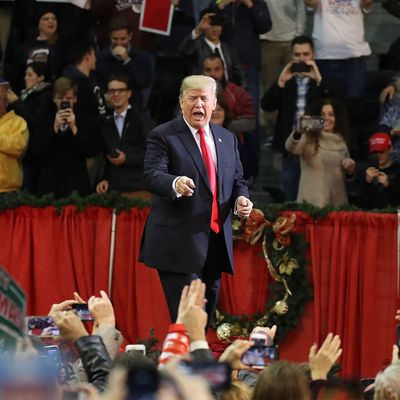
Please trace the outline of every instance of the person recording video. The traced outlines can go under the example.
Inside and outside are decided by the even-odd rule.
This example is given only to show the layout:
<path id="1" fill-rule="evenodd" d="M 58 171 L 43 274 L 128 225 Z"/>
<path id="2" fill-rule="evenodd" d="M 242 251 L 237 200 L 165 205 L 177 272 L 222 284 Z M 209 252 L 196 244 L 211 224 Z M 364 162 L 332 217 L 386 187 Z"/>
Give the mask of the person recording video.
<path id="1" fill-rule="evenodd" d="M 299 119 L 298 129 L 290 134 L 286 142 L 286 148 L 289 153 L 300 156 L 301 173 L 297 198 L 298 202 L 306 201 L 321 208 L 328 205 L 338 206 L 348 203 L 345 181 L 345 175 L 352 176 L 354 172 L 355 162 L 349 156 L 347 144 L 347 122 L 344 110 L 338 102 L 332 99 L 323 99 L 314 104 L 307 110 L 307 114 Z"/>
<path id="2" fill-rule="evenodd" d="M 363 170 L 363 183 L 361 186 L 359 196 L 359 203 L 361 207 L 370 209 L 375 208 L 384 208 L 390 206 L 397 206 L 400 202 L 400 165 L 391 159 L 392 147 L 392 142 L 390 137 L 387 133 L 379 132 L 372 135 L 369 139 L 369 161 L 365 173 Z"/>
<path id="3" fill-rule="evenodd" d="M 261 108 L 265 111 L 270 112 L 277 111 L 278 113 L 273 136 L 272 150 L 282 154 L 282 172 L 283 188 L 286 201 L 295 201 L 297 196 L 300 174 L 300 165 L 298 157 L 288 153 L 285 147 L 285 141 L 296 126 L 297 116 L 304 113 L 306 107 L 313 103 L 316 99 L 321 98 L 327 91 L 325 81 L 321 75 L 314 60 L 314 44 L 312 39 L 306 36 L 296 36 L 291 43 L 292 53 L 292 59 L 282 70 L 277 81 L 266 91 L 261 100 Z"/>

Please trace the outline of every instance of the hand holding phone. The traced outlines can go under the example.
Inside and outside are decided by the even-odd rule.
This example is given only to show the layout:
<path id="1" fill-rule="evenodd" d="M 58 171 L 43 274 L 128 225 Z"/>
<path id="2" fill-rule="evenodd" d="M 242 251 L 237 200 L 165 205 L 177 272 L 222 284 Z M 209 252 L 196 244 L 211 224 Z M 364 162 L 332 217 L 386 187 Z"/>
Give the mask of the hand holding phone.
<path id="1" fill-rule="evenodd" d="M 324 128 L 325 123 L 325 119 L 323 117 L 319 116 L 315 116 L 303 115 L 300 119 L 300 130 L 304 132 L 315 133 L 321 133 Z"/>
<path id="2" fill-rule="evenodd" d="M 302 73 L 307 72 L 307 73 L 311 71 L 311 66 L 303 62 L 294 62 L 291 67 L 291 72 L 294 73 Z"/>

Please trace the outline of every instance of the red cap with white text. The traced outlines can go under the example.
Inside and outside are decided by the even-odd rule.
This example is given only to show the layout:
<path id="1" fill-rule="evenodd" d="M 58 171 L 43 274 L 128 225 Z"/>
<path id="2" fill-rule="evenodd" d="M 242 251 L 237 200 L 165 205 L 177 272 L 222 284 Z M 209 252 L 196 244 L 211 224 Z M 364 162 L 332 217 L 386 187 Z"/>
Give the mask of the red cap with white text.
<path id="1" fill-rule="evenodd" d="M 383 152 L 387 150 L 391 147 L 392 144 L 390 136 L 386 133 L 382 132 L 379 132 L 374 134 L 370 137 L 368 141 L 369 143 L 369 151 L 370 153 L 375 152 Z"/>

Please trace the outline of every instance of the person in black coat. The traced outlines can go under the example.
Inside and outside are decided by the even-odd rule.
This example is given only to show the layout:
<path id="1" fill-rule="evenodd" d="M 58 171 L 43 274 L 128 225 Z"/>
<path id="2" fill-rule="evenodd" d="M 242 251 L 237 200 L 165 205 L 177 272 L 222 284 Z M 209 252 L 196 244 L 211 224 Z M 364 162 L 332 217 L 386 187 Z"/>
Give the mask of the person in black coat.
<path id="1" fill-rule="evenodd" d="M 55 107 L 53 106 L 52 114 L 35 125 L 31 133 L 30 142 L 32 154 L 40 165 L 37 192 L 39 196 L 46 194 L 53 193 L 56 198 L 66 197 L 76 190 L 81 196 L 89 195 L 90 191 L 89 179 L 85 160 L 96 155 L 100 152 L 100 140 L 90 119 L 83 115 L 75 114 L 74 105 L 77 100 L 77 86 L 71 79 L 62 77 L 55 81 L 53 90 Z"/>
<path id="2" fill-rule="evenodd" d="M 51 83 L 48 81 L 49 77 L 49 73 L 46 63 L 35 62 L 26 67 L 25 78 L 25 87 L 18 97 L 10 87 L 7 91 L 7 96 L 9 103 L 9 108 L 14 110 L 16 114 L 20 116 L 26 120 L 30 133 L 35 125 L 35 124 L 40 123 L 41 119 L 46 118 L 51 112 L 53 105 Z M 32 193 L 36 193 L 39 167 L 32 156 L 31 149 L 29 145 L 22 161 L 23 169 L 23 189 Z"/>
<path id="3" fill-rule="evenodd" d="M 110 102 L 114 109 L 113 114 L 107 117 L 101 131 L 105 149 L 107 161 L 104 177 L 98 184 L 96 189 L 98 193 L 105 193 L 112 190 L 124 193 L 128 193 L 146 190 L 143 170 L 147 136 L 153 125 L 149 119 L 142 113 L 138 111 L 134 104 L 132 107 L 129 102 L 132 95 L 129 78 L 124 75 L 116 75 L 111 76 L 107 85 L 107 92 Z"/>
<path id="4" fill-rule="evenodd" d="M 130 43 L 131 39 L 131 26 L 123 19 L 119 18 L 112 21 L 110 25 L 110 32 L 111 46 L 103 50 L 98 54 L 97 61 L 97 75 L 103 88 L 105 88 L 109 78 L 112 74 L 119 73 L 123 73 L 127 75 L 131 81 L 133 92 L 133 100 L 139 109 L 142 109 L 143 103 L 143 99 L 142 90 L 148 88 L 152 80 L 152 65 L 150 56 L 147 52 L 133 48 Z"/>

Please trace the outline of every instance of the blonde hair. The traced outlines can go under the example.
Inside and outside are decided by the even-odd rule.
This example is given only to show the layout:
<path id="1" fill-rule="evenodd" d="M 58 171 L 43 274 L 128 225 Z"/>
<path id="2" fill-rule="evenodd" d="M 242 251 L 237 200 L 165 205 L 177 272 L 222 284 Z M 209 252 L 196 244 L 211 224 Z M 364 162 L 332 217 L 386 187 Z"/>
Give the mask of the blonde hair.
<path id="1" fill-rule="evenodd" d="M 217 86 L 216 82 L 213 78 L 203 75 L 192 75 L 184 78 L 181 84 L 179 97 L 181 98 L 184 92 L 189 90 L 198 89 L 202 88 L 207 87 L 211 88 L 213 92 L 215 97 L 216 97 L 217 93 Z"/>
<path id="2" fill-rule="evenodd" d="M 232 381 L 230 389 L 226 391 L 221 394 L 221 400 L 250 400 L 251 398 L 252 390 L 244 383 L 240 381 Z"/>

